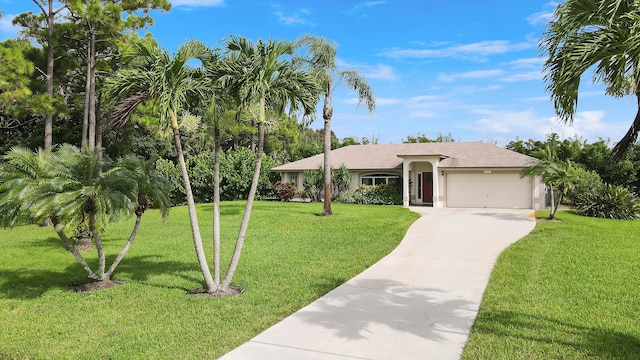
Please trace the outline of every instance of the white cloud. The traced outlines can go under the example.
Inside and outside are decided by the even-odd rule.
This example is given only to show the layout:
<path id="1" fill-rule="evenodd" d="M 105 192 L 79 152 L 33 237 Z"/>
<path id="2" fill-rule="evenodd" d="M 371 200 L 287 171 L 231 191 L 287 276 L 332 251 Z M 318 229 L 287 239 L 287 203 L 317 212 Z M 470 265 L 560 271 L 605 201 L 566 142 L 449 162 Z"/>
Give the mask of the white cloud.
<path id="1" fill-rule="evenodd" d="M 492 70 L 478 70 L 466 72 L 445 74 L 441 74 L 437 76 L 437 80 L 445 82 L 451 82 L 459 80 L 470 79 L 493 78 L 500 76 L 505 72 L 498 69 Z"/>
<path id="2" fill-rule="evenodd" d="M 478 119 L 469 123 L 458 125 L 457 127 L 477 134 L 481 137 L 492 139 L 503 145 L 517 137 L 521 139 L 544 139 L 548 134 L 557 133 L 563 139 L 578 137 L 586 141 L 595 142 L 601 138 L 616 141 L 623 136 L 629 125 L 625 123 L 613 123 L 605 121 L 605 111 L 585 111 L 575 113 L 573 124 L 564 124 L 558 121 L 557 117 L 540 116 L 532 109 L 517 111 L 501 109 L 475 109 L 470 112 L 477 115 Z"/>
<path id="3" fill-rule="evenodd" d="M 19 31 L 18 27 L 14 26 L 13 26 L 12 22 L 16 15 L 3 13 L 1 18 L 0 19 L 0 32 L 10 35 L 16 35 Z M 10 36 L 8 37 L 12 37 L 14 36 Z"/>
<path id="4" fill-rule="evenodd" d="M 376 105 L 377 107 L 382 106 L 389 106 L 396 105 L 404 101 L 404 99 L 396 98 L 376 98 Z M 357 99 L 354 99 L 356 102 L 357 103 Z"/>
<path id="5" fill-rule="evenodd" d="M 339 68 L 343 69 L 354 69 L 360 71 L 366 79 L 374 79 L 392 81 L 398 80 L 398 76 L 394 68 L 390 66 L 383 64 L 377 64 L 373 65 L 364 63 L 356 62 L 350 62 L 339 59 L 336 59 L 336 64 Z"/>
<path id="6" fill-rule="evenodd" d="M 380 55 L 393 58 L 467 58 L 479 60 L 485 60 L 488 56 L 497 55 L 524 50 L 534 48 L 537 46 L 534 41 L 514 43 L 506 40 L 494 40 L 492 41 L 485 41 L 474 43 L 457 45 L 436 49 L 404 49 L 396 48 L 382 52 Z"/>
<path id="7" fill-rule="evenodd" d="M 512 66 L 515 68 L 540 68 L 544 65 L 545 59 L 540 57 L 537 57 L 533 58 L 527 58 L 519 59 L 508 62 L 507 63 L 507 64 Z"/>
<path id="8" fill-rule="evenodd" d="M 300 14 L 286 15 L 281 12 L 275 12 L 274 14 L 278 17 L 278 21 L 287 25 L 306 25 L 315 26 L 315 24 L 304 18 Z M 304 9 L 299 12 L 304 15 L 309 15 L 310 13 L 308 10 Z"/>
<path id="9" fill-rule="evenodd" d="M 512 82 L 531 81 L 535 80 L 542 81 L 543 79 L 543 75 L 541 71 L 530 71 L 532 72 L 518 73 L 512 74 L 507 76 L 500 79 L 500 81 L 505 82 Z"/>
<path id="10" fill-rule="evenodd" d="M 354 6 L 354 9 L 365 7 L 369 7 L 373 6 L 382 5 L 386 3 L 386 1 L 367 1 L 369 2 L 360 3 Z"/>
<path id="11" fill-rule="evenodd" d="M 420 111 L 417 111 L 411 112 L 408 114 L 410 118 L 419 119 L 435 118 L 437 115 L 436 113 L 428 110 L 424 110 Z"/>
<path id="12" fill-rule="evenodd" d="M 558 1 L 552 1 L 545 4 L 544 5 L 545 10 L 538 12 L 534 13 L 527 17 L 527 21 L 532 25 L 546 24 L 552 19 L 554 12 L 558 5 Z"/>
<path id="13" fill-rule="evenodd" d="M 224 5 L 224 0 L 170 0 L 173 7 L 181 7 L 179 6 L 188 7 L 216 7 Z"/>
<path id="14" fill-rule="evenodd" d="M 532 25 L 545 24 L 549 22 L 551 20 L 553 16 L 553 12 L 546 11 L 542 11 L 533 14 L 527 17 L 527 21 Z"/>

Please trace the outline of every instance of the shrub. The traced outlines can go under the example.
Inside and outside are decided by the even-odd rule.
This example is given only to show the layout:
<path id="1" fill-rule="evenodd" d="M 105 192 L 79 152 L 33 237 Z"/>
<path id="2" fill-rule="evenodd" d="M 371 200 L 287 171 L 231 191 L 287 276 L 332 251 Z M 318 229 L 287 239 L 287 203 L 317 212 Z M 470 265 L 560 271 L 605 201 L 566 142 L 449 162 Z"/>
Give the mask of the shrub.
<path id="1" fill-rule="evenodd" d="M 303 186 L 313 201 L 321 201 L 321 196 L 324 189 L 324 170 L 322 165 L 317 169 L 304 171 L 304 175 Z M 351 173 L 344 164 L 337 169 L 331 169 L 332 183 L 332 199 L 336 199 L 349 189 L 352 179 Z"/>
<path id="2" fill-rule="evenodd" d="M 332 179 L 332 195 L 334 198 L 338 198 L 347 191 L 350 187 L 352 179 L 352 174 L 343 163 L 339 168 L 335 169 L 331 169 Z"/>
<path id="3" fill-rule="evenodd" d="M 363 185 L 358 187 L 354 193 L 348 193 L 339 198 L 342 203 L 356 204 L 391 205 L 398 205 L 402 204 L 402 199 L 401 192 L 399 191 L 397 182 L 391 182 L 393 183 L 371 186 Z"/>
<path id="4" fill-rule="evenodd" d="M 247 148 L 241 148 L 237 151 L 231 150 L 221 154 L 220 163 L 220 192 L 221 200 L 240 200 L 247 199 L 253 175 L 256 159 L 256 155 Z M 212 150 L 199 153 L 187 160 L 186 164 L 190 179 L 192 190 L 196 203 L 205 203 L 213 201 L 214 153 Z M 159 159 L 156 163 L 156 167 L 159 173 L 170 180 L 174 187 L 171 193 L 171 201 L 173 205 L 185 204 L 186 200 L 181 172 L 178 165 L 169 160 Z M 269 170 L 275 166 L 275 161 L 265 154 L 262 159 L 262 164 L 256 198 L 263 199 L 271 196 L 273 182 L 277 180 L 278 175 Z"/>
<path id="5" fill-rule="evenodd" d="M 324 181 L 323 177 L 324 173 L 322 166 L 321 165 L 318 169 L 314 170 L 304 170 L 304 176 L 303 185 L 305 189 L 309 195 L 312 201 L 321 201 L 320 197 L 323 187 Z"/>
<path id="6" fill-rule="evenodd" d="M 568 192 L 566 196 L 567 202 L 574 205 L 578 203 L 578 198 L 583 194 L 598 191 L 604 184 L 597 172 L 586 170 L 580 167 L 576 167 L 574 170 L 574 174 L 573 187 Z"/>
<path id="7" fill-rule="evenodd" d="M 277 181 L 273 187 L 273 194 L 281 201 L 289 201 L 296 195 L 296 190 L 295 186 L 293 182 L 285 182 Z"/>
<path id="8" fill-rule="evenodd" d="M 164 177 L 168 179 L 172 185 L 172 189 L 170 193 L 170 199 L 172 205 L 180 205 L 186 203 L 186 197 L 183 184 L 182 175 L 178 165 L 169 160 L 160 158 L 161 159 L 156 160 L 156 169 L 159 175 Z"/>
<path id="9" fill-rule="evenodd" d="M 578 214 L 585 216 L 603 218 L 632 220 L 640 216 L 640 199 L 632 192 L 626 188 L 621 186 L 604 184 L 591 191 L 585 192 L 578 196 L 576 200 L 576 209 Z"/>

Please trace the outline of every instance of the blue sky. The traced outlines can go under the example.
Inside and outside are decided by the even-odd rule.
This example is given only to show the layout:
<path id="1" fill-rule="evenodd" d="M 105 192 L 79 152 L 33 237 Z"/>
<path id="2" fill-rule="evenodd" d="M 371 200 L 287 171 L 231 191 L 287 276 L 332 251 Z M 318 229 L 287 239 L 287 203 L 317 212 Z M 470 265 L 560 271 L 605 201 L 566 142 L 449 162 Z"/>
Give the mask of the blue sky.
<path id="1" fill-rule="evenodd" d="M 542 67 L 543 59 L 538 48 L 539 37 L 556 6 L 556 2 L 499 0 L 484 1 L 464 0 L 453 2 L 446 0 L 300 1 L 286 0 L 172 0 L 173 8 L 170 12 L 154 14 L 155 24 L 149 30 L 163 47 L 173 51 L 188 39 L 197 39 L 213 47 L 231 34 L 242 35 L 253 40 L 270 38 L 293 40 L 303 34 L 319 35 L 337 42 L 341 68 L 361 70 L 373 88 L 377 101 L 377 109 L 370 115 L 363 106 L 358 107 L 355 95 L 343 87 L 335 91 L 332 129 L 340 139 L 349 136 L 377 138 L 380 143 L 401 143 L 408 135 L 424 134 L 429 137 L 450 133 L 456 140 L 494 142 L 501 146 L 515 139 L 544 139 L 546 134 L 557 132 L 564 138 L 578 137 L 589 142 L 604 138 L 614 142 L 623 136 L 635 116 L 636 104 L 632 97 L 617 99 L 605 96 L 602 85 L 593 85 L 589 76 L 583 80 L 578 107 L 573 126 L 558 124 L 543 81 Z M 0 9 L 4 14 L 0 22 L 0 40 L 16 36 L 9 20 L 16 14 L 36 8 L 31 0 L 0 0 Z M 322 128 L 321 116 L 311 127 Z"/>

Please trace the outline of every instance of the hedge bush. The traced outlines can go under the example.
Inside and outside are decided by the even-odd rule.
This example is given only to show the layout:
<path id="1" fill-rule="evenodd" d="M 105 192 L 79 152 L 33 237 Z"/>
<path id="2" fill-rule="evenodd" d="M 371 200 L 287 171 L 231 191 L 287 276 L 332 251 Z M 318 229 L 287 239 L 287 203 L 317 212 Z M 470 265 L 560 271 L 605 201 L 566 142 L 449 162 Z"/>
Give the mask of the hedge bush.
<path id="1" fill-rule="evenodd" d="M 363 185 L 358 187 L 355 192 L 343 195 L 340 199 L 341 202 L 349 204 L 361 204 L 384 205 L 398 205 L 402 204 L 402 196 L 397 181 L 389 184 L 384 184 L 372 186 Z"/>
<path id="2" fill-rule="evenodd" d="M 242 148 L 238 151 L 231 150 L 221 154 L 220 165 L 220 175 L 221 179 L 220 192 L 221 200 L 240 200 L 247 199 L 252 179 L 256 159 L 256 155 L 247 148 Z M 187 170 L 189 174 L 194 199 L 198 203 L 213 202 L 214 151 L 212 150 L 199 153 L 186 160 Z M 186 204 L 182 176 L 178 165 L 170 160 L 160 159 L 156 162 L 156 167 L 159 173 L 169 179 L 173 185 L 171 196 L 172 205 Z M 280 177 L 269 170 L 276 165 L 274 160 L 267 155 L 263 155 L 261 170 L 256 198 L 260 199 L 272 197 L 272 184 Z"/>

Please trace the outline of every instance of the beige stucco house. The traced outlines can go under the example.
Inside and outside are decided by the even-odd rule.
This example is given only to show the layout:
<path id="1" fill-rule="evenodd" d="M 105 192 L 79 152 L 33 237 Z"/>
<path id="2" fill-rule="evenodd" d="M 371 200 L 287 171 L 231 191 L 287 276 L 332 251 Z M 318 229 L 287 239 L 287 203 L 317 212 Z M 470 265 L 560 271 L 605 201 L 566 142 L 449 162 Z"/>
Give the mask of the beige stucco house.
<path id="1" fill-rule="evenodd" d="M 540 178 L 532 179 L 520 177 L 520 171 L 538 161 L 534 158 L 493 145 L 480 142 L 447 142 L 435 143 L 368 145 L 352 145 L 331 151 L 331 166 L 336 168 L 344 164 L 352 174 L 351 191 L 355 190 L 358 185 L 372 185 L 386 183 L 392 179 L 402 179 L 403 205 L 430 205 L 436 207 L 493 208 L 522 208 L 537 209 L 544 208 L 545 188 Z M 323 164 L 323 153 L 304 159 L 276 167 L 271 170 L 280 173 L 282 181 L 293 181 L 298 189 L 303 189 L 303 171 L 317 169 Z"/>

